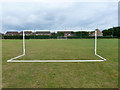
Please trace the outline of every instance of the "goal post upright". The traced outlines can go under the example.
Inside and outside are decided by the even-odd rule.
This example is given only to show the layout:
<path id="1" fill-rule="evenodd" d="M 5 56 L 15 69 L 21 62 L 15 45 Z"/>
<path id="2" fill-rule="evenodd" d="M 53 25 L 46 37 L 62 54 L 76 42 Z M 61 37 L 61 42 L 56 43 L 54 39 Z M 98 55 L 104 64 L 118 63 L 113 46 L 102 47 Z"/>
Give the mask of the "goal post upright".
<path id="1" fill-rule="evenodd" d="M 76 30 L 78 31 L 82 31 L 91 32 L 89 31 L 94 32 L 95 32 L 95 48 L 94 46 L 95 51 L 95 55 L 102 59 L 103 60 L 15 60 L 15 59 L 25 56 L 26 51 L 25 40 L 25 31 L 34 31 L 32 30 L 23 30 L 23 54 L 16 57 L 12 58 L 6 61 L 9 62 L 99 62 L 106 61 L 106 59 L 101 56 L 97 54 L 97 30 Z M 42 30 L 36 30 L 39 31 L 44 31 Z M 66 29 L 66 31 L 67 31 L 67 30 Z M 71 31 L 72 31 L 72 30 L 71 29 Z"/>
<path id="2" fill-rule="evenodd" d="M 23 55 L 25 55 L 25 33 L 23 29 Z"/>
<path id="3" fill-rule="evenodd" d="M 97 53 L 97 31 L 95 29 L 95 56 Z"/>
<path id="4" fill-rule="evenodd" d="M 102 59 L 102 60 L 106 61 L 107 60 L 103 57 L 97 54 L 97 41 L 98 37 L 97 39 L 98 34 L 97 36 L 97 30 L 95 30 L 95 55 Z"/>

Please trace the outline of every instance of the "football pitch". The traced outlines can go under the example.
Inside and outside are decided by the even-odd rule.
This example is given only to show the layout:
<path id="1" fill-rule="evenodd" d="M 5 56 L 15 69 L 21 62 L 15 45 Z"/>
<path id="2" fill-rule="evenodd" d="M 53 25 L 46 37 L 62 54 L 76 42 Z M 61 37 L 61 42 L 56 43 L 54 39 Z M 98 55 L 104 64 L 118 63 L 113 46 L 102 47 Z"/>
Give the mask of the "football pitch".
<path id="1" fill-rule="evenodd" d="M 22 54 L 23 53 L 22 46 L 22 40 L 2 40 L 2 62 L 3 68 L 2 66 L 3 76 L 2 75 L 3 83 L 3 88 L 117 88 L 118 86 L 118 39 L 98 39 L 97 53 L 107 59 L 107 61 L 101 62 L 78 63 L 7 63 L 7 60 Z M 26 55 L 17 59 L 18 60 L 62 60 L 80 60 L 78 59 L 85 60 L 100 60 L 100 58 L 96 56 L 95 57 L 94 50 L 95 45 L 94 39 L 71 39 L 65 40 L 45 39 L 32 39 L 28 40 L 25 40 L 26 50 Z"/>

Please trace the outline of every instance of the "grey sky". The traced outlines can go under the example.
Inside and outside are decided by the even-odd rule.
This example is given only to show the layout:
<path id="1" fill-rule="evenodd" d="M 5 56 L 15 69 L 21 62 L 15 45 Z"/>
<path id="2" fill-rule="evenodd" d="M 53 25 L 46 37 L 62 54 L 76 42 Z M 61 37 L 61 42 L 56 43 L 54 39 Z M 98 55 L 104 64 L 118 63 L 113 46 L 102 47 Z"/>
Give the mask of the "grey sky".
<path id="1" fill-rule="evenodd" d="M 38 2 L 40 3 L 32 2 L 31 3 L 25 2 L 18 2 L 14 3 L 14 2 L 12 3 L 3 3 L 2 6 L 2 13 L 3 29 L 2 31 L 4 32 L 8 30 L 12 30 L 35 29 L 82 29 L 93 29 L 98 28 L 101 30 L 114 26 L 117 26 L 118 24 L 118 3 L 116 2 L 54 2 L 56 3 L 50 2 Z"/>

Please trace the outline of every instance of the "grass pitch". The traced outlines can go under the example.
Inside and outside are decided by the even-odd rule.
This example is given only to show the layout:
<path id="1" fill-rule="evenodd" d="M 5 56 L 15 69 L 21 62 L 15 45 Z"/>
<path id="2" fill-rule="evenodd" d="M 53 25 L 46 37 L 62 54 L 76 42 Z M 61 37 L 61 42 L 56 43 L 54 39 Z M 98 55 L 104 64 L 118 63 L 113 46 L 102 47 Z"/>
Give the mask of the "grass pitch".
<path id="1" fill-rule="evenodd" d="M 11 58 L 19 55 L 22 54 L 22 40 L 3 40 L 3 88 L 86 88 L 111 88 L 118 87 L 118 39 L 98 39 L 98 54 L 99 54 L 107 59 L 108 60 L 104 62 L 88 63 L 7 63 L 7 60 Z M 26 40 L 26 55 L 23 57 L 19 58 L 19 60 L 23 59 L 24 60 L 26 59 L 31 60 L 36 59 L 40 60 L 51 59 L 66 59 L 64 60 L 71 59 L 92 59 L 99 59 L 97 60 L 101 59 L 94 55 L 94 40 L 92 39 L 88 39 L 58 40 L 41 40 L 37 39 L 39 40 Z"/>

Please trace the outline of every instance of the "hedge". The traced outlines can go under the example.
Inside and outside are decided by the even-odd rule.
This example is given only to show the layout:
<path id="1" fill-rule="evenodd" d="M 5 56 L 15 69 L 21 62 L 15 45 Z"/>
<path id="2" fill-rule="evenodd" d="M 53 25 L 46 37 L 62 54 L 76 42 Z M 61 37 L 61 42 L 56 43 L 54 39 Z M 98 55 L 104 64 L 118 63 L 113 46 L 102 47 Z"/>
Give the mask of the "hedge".
<path id="1" fill-rule="evenodd" d="M 33 36 L 35 35 L 30 35 L 28 36 L 29 35 L 25 36 L 25 39 L 57 39 L 57 36 L 53 36 L 43 35 L 39 35 Z M 69 36 L 66 38 L 71 39 L 92 39 L 96 37 L 93 36 L 82 36 L 84 37 L 76 36 Z M 23 39 L 23 36 L 21 35 L 8 36 L 4 35 L 3 38 L 6 39 Z M 99 36 L 96 38 L 108 38 L 106 39 L 113 38 L 119 38 L 117 36 L 111 37 L 113 36 Z"/>

